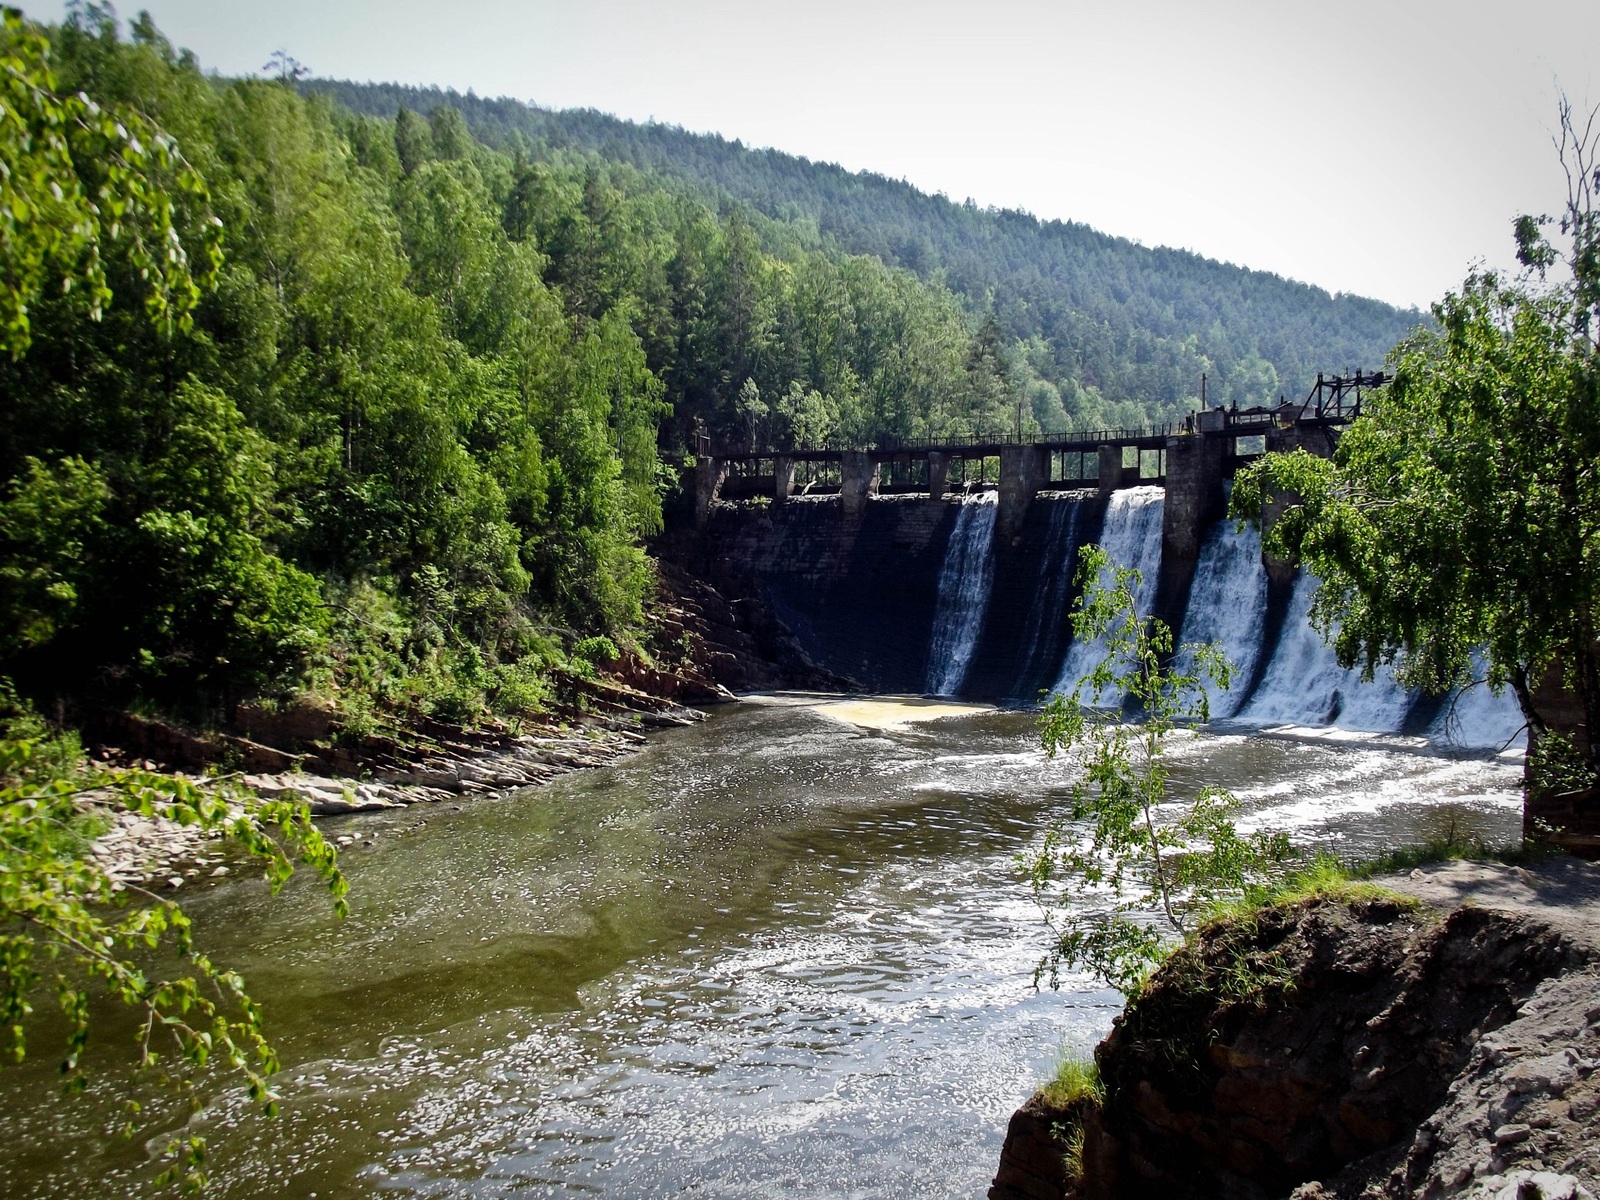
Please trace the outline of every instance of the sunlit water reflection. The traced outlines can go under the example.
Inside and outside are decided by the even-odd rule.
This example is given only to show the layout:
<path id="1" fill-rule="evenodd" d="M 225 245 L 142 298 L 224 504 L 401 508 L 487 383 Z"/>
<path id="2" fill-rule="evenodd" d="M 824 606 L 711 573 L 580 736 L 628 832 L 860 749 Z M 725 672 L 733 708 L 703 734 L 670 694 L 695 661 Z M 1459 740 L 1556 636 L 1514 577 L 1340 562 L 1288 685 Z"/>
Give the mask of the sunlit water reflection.
<path id="1" fill-rule="evenodd" d="M 352 917 L 337 924 L 305 880 L 276 902 L 244 880 L 189 898 L 215 956 L 241 967 L 266 1008 L 285 1063 L 282 1116 L 267 1121 L 231 1090 L 211 1097 L 194 1125 L 209 1137 L 214 1196 L 733 1196 L 980 1196 L 992 1175 L 1007 1117 L 1064 1048 L 1084 1052 L 1109 1028 L 1117 998 L 1077 977 L 1055 992 L 1031 987 L 1044 930 L 1013 864 L 1064 802 L 1062 766 L 1044 761 L 1027 714 L 984 713 L 872 730 L 792 702 L 730 705 L 700 727 L 664 734 L 628 763 L 502 799 L 349 818 L 332 827 L 361 839 L 343 858 L 352 882 Z M 1174 747 L 1174 788 L 1226 783 L 1247 802 L 1248 820 L 1355 853 L 1372 853 L 1452 827 L 1501 842 L 1517 834 L 1517 767 L 1367 747 L 1222 734 Z M 151 1170 L 145 1145 L 115 1139 L 118 1043 L 101 1047 L 89 1096 L 62 1102 L 47 1062 L 0 1074 L 0 1193 L 22 1196 L 139 1195 Z M 170 1104 L 158 1129 L 182 1127 Z"/>

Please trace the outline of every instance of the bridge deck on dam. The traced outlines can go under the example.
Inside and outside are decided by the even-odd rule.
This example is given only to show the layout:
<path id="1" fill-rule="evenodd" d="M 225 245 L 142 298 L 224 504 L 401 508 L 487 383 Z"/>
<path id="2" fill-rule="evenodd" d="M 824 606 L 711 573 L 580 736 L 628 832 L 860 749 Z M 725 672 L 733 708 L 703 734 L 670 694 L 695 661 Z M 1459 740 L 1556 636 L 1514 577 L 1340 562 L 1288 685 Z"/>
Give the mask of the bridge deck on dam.
<path id="1" fill-rule="evenodd" d="M 1330 453 L 1337 429 L 1351 419 L 1347 413 L 1329 413 L 1301 404 L 1268 409 L 1202 411 L 1175 429 L 1103 431 L 1070 436 L 1004 440 L 995 438 L 919 446 L 882 445 L 865 448 L 732 449 L 697 456 L 695 490 L 697 523 L 703 526 L 713 505 L 758 499 L 781 504 L 803 497 L 836 496 L 845 515 L 857 516 L 870 497 L 914 493 L 935 501 L 991 488 L 999 493 L 999 527 L 1004 536 L 1014 536 L 1032 499 L 1043 490 L 1093 489 L 1106 495 L 1123 488 L 1152 484 L 1167 487 L 1180 506 L 1191 501 L 1212 510 L 1211 497 L 1238 468 L 1269 450 L 1303 447 L 1321 454 Z"/>

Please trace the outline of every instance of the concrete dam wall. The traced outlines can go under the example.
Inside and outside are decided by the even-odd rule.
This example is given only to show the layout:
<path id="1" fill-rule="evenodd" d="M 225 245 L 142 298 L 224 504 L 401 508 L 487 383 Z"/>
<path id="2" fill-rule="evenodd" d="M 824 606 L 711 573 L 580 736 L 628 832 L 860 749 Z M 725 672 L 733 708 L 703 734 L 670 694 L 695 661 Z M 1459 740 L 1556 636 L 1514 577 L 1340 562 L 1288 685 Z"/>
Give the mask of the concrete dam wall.
<path id="1" fill-rule="evenodd" d="M 1384 670 L 1370 683 L 1340 666 L 1306 617 L 1316 581 L 1262 560 L 1259 535 L 1224 520 L 1225 485 L 1213 471 L 1214 495 L 1187 488 L 1171 460 L 1165 485 L 1038 492 L 1008 513 L 1002 492 L 981 490 L 931 499 L 925 494 L 789 497 L 783 502 L 714 502 L 706 507 L 695 540 L 712 577 L 749 581 L 815 661 L 873 691 L 941 695 L 1008 705 L 1031 705 L 1048 691 L 1069 688 L 1093 663 L 1098 647 L 1073 645 L 1071 626 L 1077 550 L 1093 542 L 1145 575 L 1139 606 L 1180 630 L 1180 641 L 1220 641 L 1238 671 L 1233 687 L 1211 695 L 1212 717 L 1255 725 L 1331 726 L 1377 733 L 1408 733 L 1467 748 L 1497 747 L 1521 725 L 1514 701 L 1473 691 L 1452 704 L 1406 692 Z"/>
<path id="2" fill-rule="evenodd" d="M 1077 543 L 1096 538 L 1106 504 L 1096 497 L 1037 501 L 1014 540 L 984 537 L 983 508 L 992 519 L 996 505 L 979 496 L 967 502 L 886 496 L 868 502 L 857 520 L 842 520 L 838 498 L 800 500 L 779 506 L 718 505 L 701 533 L 715 575 L 757 579 L 770 605 L 817 662 L 876 691 L 908 693 L 939 692 L 1009 701 L 1030 700 L 1055 681 L 1069 638 L 1070 581 Z M 973 574 L 987 578 L 980 590 L 969 586 Z M 965 516 L 967 539 L 955 538 Z"/>

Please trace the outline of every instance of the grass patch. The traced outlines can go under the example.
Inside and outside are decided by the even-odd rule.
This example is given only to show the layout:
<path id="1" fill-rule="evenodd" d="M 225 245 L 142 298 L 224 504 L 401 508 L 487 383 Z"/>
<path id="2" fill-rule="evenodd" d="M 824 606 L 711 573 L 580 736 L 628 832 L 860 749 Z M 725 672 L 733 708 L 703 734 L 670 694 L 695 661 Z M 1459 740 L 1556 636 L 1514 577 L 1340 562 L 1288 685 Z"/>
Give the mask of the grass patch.
<path id="1" fill-rule="evenodd" d="M 1082 1120 L 1085 1111 L 1100 1106 L 1104 1100 L 1104 1088 L 1094 1059 L 1064 1054 L 1058 1061 L 1052 1077 L 1040 1087 L 1039 1094 L 1051 1107 L 1068 1115 L 1065 1119 L 1052 1125 L 1051 1131 L 1057 1142 L 1064 1145 L 1062 1156 L 1066 1181 L 1072 1187 L 1082 1182 L 1085 1136 Z"/>
<path id="2" fill-rule="evenodd" d="M 1368 878 L 1374 876 L 1407 872 L 1420 866 L 1450 861 L 1483 861 L 1519 865 L 1551 857 L 1559 851 L 1532 841 L 1508 846 L 1494 847 L 1479 839 L 1468 836 L 1453 829 L 1418 846 L 1397 849 L 1349 868 L 1353 877 Z"/>
<path id="3" fill-rule="evenodd" d="M 1063 1108 L 1086 1101 L 1098 1104 L 1104 1099 L 1104 1093 L 1097 1066 L 1093 1059 L 1064 1055 L 1057 1064 L 1053 1075 L 1038 1091 L 1053 1107 Z"/>
<path id="4" fill-rule="evenodd" d="M 1452 861 L 1478 861 L 1517 865 L 1538 861 L 1558 852 L 1532 841 L 1498 848 L 1462 832 L 1452 825 L 1445 833 L 1416 846 L 1395 849 L 1375 858 L 1352 862 L 1328 853 L 1319 854 L 1267 886 L 1251 888 L 1241 895 L 1210 906 L 1200 927 L 1213 926 L 1222 922 L 1246 920 L 1266 908 L 1297 904 L 1316 899 L 1345 903 L 1386 901 L 1410 910 L 1420 907 L 1420 901 L 1373 880 L 1382 876 L 1403 874 L 1422 866 Z"/>
<path id="5" fill-rule="evenodd" d="M 1371 875 L 1387 873 L 1387 869 L 1377 870 L 1370 864 L 1350 864 L 1330 854 L 1320 854 L 1269 885 L 1250 888 L 1241 896 L 1213 905 L 1207 912 L 1202 927 L 1249 919 L 1264 909 L 1303 903 L 1310 900 L 1323 900 L 1346 904 L 1379 901 L 1387 901 L 1409 909 L 1419 907 L 1420 901 L 1370 880 Z"/>
<path id="6" fill-rule="evenodd" d="M 1068 1134 L 1066 1148 L 1063 1154 L 1063 1162 L 1065 1179 L 1069 1186 L 1076 1186 L 1082 1183 L 1084 1176 L 1084 1164 L 1083 1159 L 1085 1143 L 1085 1131 L 1082 1125 L 1075 1125 Z"/>

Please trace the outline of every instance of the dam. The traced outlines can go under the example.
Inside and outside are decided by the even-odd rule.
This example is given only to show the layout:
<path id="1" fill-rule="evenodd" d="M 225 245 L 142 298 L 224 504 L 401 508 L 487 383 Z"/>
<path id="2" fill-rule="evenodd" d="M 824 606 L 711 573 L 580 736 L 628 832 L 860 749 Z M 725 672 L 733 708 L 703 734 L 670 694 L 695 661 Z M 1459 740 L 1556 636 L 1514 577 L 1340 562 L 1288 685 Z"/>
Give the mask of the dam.
<path id="1" fill-rule="evenodd" d="M 1323 379 L 1304 403 L 1257 409 L 1200 411 L 1178 428 L 1110 431 L 1033 441 L 997 438 L 911 447 L 819 448 L 760 453 L 742 447 L 698 456 L 695 481 L 699 569 L 742 592 L 758 592 L 815 661 L 873 691 L 929 694 L 1017 707 L 1069 687 L 1093 665 L 1095 647 L 1071 642 L 1077 548 L 1097 542 L 1119 563 L 1141 571 L 1140 610 L 1165 620 L 1183 642 L 1219 642 L 1236 669 L 1232 687 L 1210 696 L 1211 718 L 1261 726 L 1294 725 L 1424 737 L 1436 744 L 1495 750 L 1514 739 L 1522 721 L 1513 699 L 1476 688 L 1452 697 L 1429 697 L 1405 690 L 1384 667 L 1368 682 L 1341 666 L 1308 621 L 1317 580 L 1263 554 L 1258 529 L 1237 530 L 1225 517 L 1230 480 L 1239 467 L 1272 450 L 1331 455 L 1339 430 L 1359 412 L 1360 391 L 1386 381 L 1360 373 Z"/>

